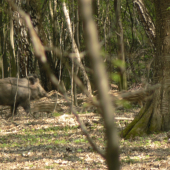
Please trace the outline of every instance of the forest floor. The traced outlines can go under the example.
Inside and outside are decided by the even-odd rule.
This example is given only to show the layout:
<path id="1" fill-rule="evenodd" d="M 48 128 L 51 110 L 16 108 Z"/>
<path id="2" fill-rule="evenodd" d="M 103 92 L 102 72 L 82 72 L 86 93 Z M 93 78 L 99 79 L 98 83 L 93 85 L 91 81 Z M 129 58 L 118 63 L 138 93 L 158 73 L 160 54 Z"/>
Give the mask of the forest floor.
<path id="1" fill-rule="evenodd" d="M 36 113 L 36 118 L 26 114 L 21 107 L 18 110 L 18 115 L 14 118 L 14 122 L 1 118 L 0 121 L 0 170 L 23 170 L 27 169 L 42 170 L 50 169 L 59 170 L 89 170 L 108 169 L 105 160 L 97 153 L 93 152 L 92 148 L 81 131 L 75 117 L 71 114 L 68 107 L 61 96 L 59 96 L 57 101 L 60 112 L 55 112 L 51 117 L 46 113 Z M 120 139 L 120 152 L 121 170 L 155 170 L 157 169 L 166 170 L 170 169 L 170 150 L 168 140 L 166 133 L 159 133 L 141 137 L 137 137 L 132 140 L 128 140 Z M 82 120 L 85 124 L 91 137 L 100 149 L 104 150 L 106 145 L 104 134 L 103 120 L 101 118 L 99 114 L 93 112 L 96 110 L 92 107 L 85 110 L 80 106 L 77 111 L 84 113 L 79 114 Z M 115 114 L 115 117 L 118 129 L 119 131 L 127 124 L 131 122 L 140 109 L 137 107 L 131 107 L 133 108 L 117 110 Z M 3 113 L 9 112 L 9 110 L 4 110 Z M 42 101 L 46 101 L 48 99 L 42 99 Z M 56 95 L 49 94 L 54 97 Z"/>

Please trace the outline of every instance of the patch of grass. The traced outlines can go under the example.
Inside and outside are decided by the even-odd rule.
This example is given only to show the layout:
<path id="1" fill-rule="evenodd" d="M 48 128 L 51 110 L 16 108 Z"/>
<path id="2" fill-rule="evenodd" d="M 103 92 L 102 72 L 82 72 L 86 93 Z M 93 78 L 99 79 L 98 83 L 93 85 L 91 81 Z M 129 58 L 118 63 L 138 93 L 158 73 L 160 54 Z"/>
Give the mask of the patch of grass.
<path id="1" fill-rule="evenodd" d="M 62 113 L 54 112 L 53 115 L 55 117 L 59 117 L 61 114 Z"/>
<path id="2" fill-rule="evenodd" d="M 159 141 L 154 141 L 154 144 L 160 146 L 161 146 L 161 142 Z"/>
<path id="3" fill-rule="evenodd" d="M 51 143 L 52 141 L 52 139 L 49 139 L 48 142 Z"/>
<path id="4" fill-rule="evenodd" d="M 77 152 L 82 152 L 82 149 L 78 149 Z"/>
<path id="5" fill-rule="evenodd" d="M 145 141 L 146 143 L 145 144 L 146 146 L 150 146 L 151 142 L 151 140 L 147 140 Z"/>
<path id="6" fill-rule="evenodd" d="M 48 131 L 56 131 L 60 130 L 60 127 L 56 126 L 55 127 L 51 127 L 46 129 Z"/>
<path id="7" fill-rule="evenodd" d="M 161 161 L 163 159 L 159 158 L 156 158 L 155 161 Z"/>
<path id="8" fill-rule="evenodd" d="M 87 140 L 85 139 L 77 139 L 72 142 L 78 143 L 87 142 Z"/>
<path id="9" fill-rule="evenodd" d="M 3 148 L 21 147 L 26 147 L 32 145 L 36 145 L 34 146 L 41 145 L 50 144 L 54 143 L 54 139 L 58 136 L 56 132 L 54 132 L 60 128 L 56 127 L 52 127 L 54 128 L 42 129 L 37 130 L 33 129 L 29 130 L 24 130 L 24 134 L 22 135 L 18 134 L 20 135 L 14 134 L 16 135 L 11 135 L 3 136 L 1 139 L 0 147 Z M 64 140 L 60 141 L 56 142 L 58 143 L 66 143 L 66 141 Z M 67 136 L 69 135 L 68 133 Z M 50 131 L 50 135 L 49 133 Z"/>
<path id="10" fill-rule="evenodd" d="M 1 139 L 5 144 L 7 141 L 8 140 L 4 137 L 2 137 Z"/>
<path id="11" fill-rule="evenodd" d="M 46 169 L 54 169 L 54 166 L 45 166 Z"/>
<path id="12" fill-rule="evenodd" d="M 48 145 L 47 144 L 46 149 L 52 149 L 54 147 L 52 145 Z"/>
<path id="13" fill-rule="evenodd" d="M 122 159 L 121 162 L 128 163 L 129 164 L 133 164 L 137 162 L 139 162 L 135 159 L 131 159 L 128 155 L 126 159 Z"/>
<path id="14" fill-rule="evenodd" d="M 52 135 L 55 137 L 59 136 L 58 135 L 57 133 Z"/>
<path id="15" fill-rule="evenodd" d="M 0 148 L 4 148 L 8 146 L 5 142 L 4 144 L 2 144 L 1 143 Z"/>
<path id="16" fill-rule="evenodd" d="M 150 156 L 151 155 L 146 155 L 146 158 L 149 158 Z"/>
<path id="17" fill-rule="evenodd" d="M 58 144 L 66 144 L 67 142 L 67 141 L 63 139 L 64 140 L 57 140 L 53 143 Z"/>
<path id="18" fill-rule="evenodd" d="M 103 141 L 103 139 L 102 138 L 98 138 L 99 141 Z"/>
<path id="19" fill-rule="evenodd" d="M 32 164 L 28 166 L 31 168 L 35 166 Z"/>

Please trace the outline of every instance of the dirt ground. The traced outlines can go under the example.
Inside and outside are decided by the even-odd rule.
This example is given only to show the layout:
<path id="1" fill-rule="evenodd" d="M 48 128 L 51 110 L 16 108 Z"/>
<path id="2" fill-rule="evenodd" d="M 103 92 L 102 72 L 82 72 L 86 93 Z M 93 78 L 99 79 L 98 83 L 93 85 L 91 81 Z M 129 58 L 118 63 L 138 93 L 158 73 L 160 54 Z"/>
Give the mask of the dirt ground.
<path id="1" fill-rule="evenodd" d="M 41 113 L 37 111 L 36 116 L 26 115 L 22 108 L 18 109 L 18 115 L 14 118 L 14 122 L 4 119 L 4 114 L 8 114 L 9 109 L 3 111 L 2 117 L 0 120 L 0 170 L 21 170 L 30 169 L 43 170 L 47 169 L 62 170 L 83 170 L 81 169 L 89 170 L 108 169 L 104 159 L 98 154 L 93 152 L 92 148 L 87 141 L 85 136 L 82 133 L 74 116 L 70 114 L 69 108 L 62 97 L 63 96 L 58 96 L 57 105 L 58 109 L 53 115 L 43 112 Z M 158 169 L 165 170 L 170 170 L 170 152 L 168 138 L 166 133 L 158 133 L 141 137 L 137 137 L 133 140 L 128 140 L 120 139 L 120 152 L 121 170 L 156 170 Z M 100 149 L 104 150 L 106 145 L 104 134 L 103 122 L 99 114 L 98 115 L 93 107 L 85 109 L 83 109 L 82 104 L 80 104 L 77 112 L 84 112 L 79 114 L 86 126 L 92 138 Z M 131 122 L 140 109 L 137 107 L 133 107 L 129 109 L 120 109 L 116 111 L 115 116 L 118 129 L 119 130 L 123 129 L 127 124 Z M 50 93 L 51 98 L 47 99 L 41 99 L 40 102 L 46 102 L 54 99 L 55 95 Z M 79 99 L 84 97 L 80 95 Z M 35 102 L 32 105 L 36 106 Z"/>

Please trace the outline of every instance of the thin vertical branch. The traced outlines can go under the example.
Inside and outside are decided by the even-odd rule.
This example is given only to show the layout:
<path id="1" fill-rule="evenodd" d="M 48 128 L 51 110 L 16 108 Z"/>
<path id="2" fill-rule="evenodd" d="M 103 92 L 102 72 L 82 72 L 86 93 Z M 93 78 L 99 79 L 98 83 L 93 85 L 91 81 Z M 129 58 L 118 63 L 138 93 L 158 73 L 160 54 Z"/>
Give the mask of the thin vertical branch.
<path id="1" fill-rule="evenodd" d="M 125 62 L 124 47 L 123 34 L 123 30 L 121 18 L 121 0 L 115 0 L 114 3 L 115 10 L 116 16 L 116 24 L 117 30 L 118 36 L 117 34 L 118 48 L 118 57 L 120 61 L 121 59 L 122 65 L 120 66 L 119 67 L 120 80 L 119 85 L 119 90 L 126 90 L 127 88 L 127 84 L 125 68 Z"/>
<path id="2" fill-rule="evenodd" d="M 73 107 L 73 104 L 74 96 L 73 90 L 74 86 L 73 88 L 74 84 L 73 76 L 74 74 L 74 58 L 72 58 L 72 63 L 71 78 L 71 104 L 72 106 L 70 107 Z M 74 20 L 73 18 L 72 27 L 72 51 L 74 51 L 74 43 L 73 45 L 74 39 Z M 73 11 L 72 11 L 74 15 L 74 0 L 72 0 L 72 7 Z"/>
<path id="3" fill-rule="evenodd" d="M 68 10 L 67 9 L 66 4 L 67 3 L 63 2 L 63 9 L 67 23 L 68 30 L 69 32 L 70 38 L 72 42 L 74 53 L 76 54 L 76 58 L 79 64 L 80 68 L 81 68 L 85 79 L 87 83 L 87 87 L 90 94 L 91 95 L 92 95 L 92 91 L 90 82 L 87 74 L 83 65 L 81 61 L 80 54 L 74 39 L 73 34 L 71 27 L 71 24 Z"/>
<path id="4" fill-rule="evenodd" d="M 105 123 L 106 133 L 107 142 L 106 153 L 106 160 L 109 170 L 120 170 L 119 153 L 118 136 L 114 121 L 114 108 L 112 104 L 111 100 L 108 94 L 109 88 L 107 76 L 103 61 L 101 56 L 100 55 L 100 46 L 98 40 L 97 29 L 95 23 L 93 19 L 92 14 L 91 0 L 80 0 L 80 4 L 82 15 L 82 16 L 84 23 L 84 27 L 86 43 L 88 52 L 89 52 L 89 56 L 91 59 L 94 71 L 94 76 L 96 84 L 96 86 L 98 90 L 100 106 L 101 106 L 101 114 L 103 118 Z"/>

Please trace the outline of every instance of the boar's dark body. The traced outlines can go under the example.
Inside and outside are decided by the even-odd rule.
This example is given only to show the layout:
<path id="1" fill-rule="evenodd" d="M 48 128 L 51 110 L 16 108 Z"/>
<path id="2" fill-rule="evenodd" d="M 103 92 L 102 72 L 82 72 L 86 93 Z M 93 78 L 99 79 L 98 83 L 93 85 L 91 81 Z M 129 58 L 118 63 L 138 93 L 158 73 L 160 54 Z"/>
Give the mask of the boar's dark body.
<path id="1" fill-rule="evenodd" d="M 30 109 L 30 100 L 32 100 L 40 98 L 46 96 L 46 92 L 45 91 L 39 82 L 39 79 L 35 76 L 31 76 L 27 78 L 18 78 L 20 79 L 10 77 L 8 78 L 0 79 L 0 105 L 4 105 L 11 106 L 11 114 L 7 117 L 9 117 L 13 114 L 12 113 L 14 106 L 14 101 L 15 103 L 15 109 L 14 114 L 16 114 L 16 111 L 18 106 L 22 106 L 27 113 L 29 113 Z M 17 92 L 16 103 L 15 100 L 16 90 Z M 18 83 L 18 87 L 17 85 Z"/>

